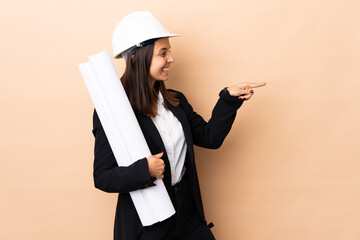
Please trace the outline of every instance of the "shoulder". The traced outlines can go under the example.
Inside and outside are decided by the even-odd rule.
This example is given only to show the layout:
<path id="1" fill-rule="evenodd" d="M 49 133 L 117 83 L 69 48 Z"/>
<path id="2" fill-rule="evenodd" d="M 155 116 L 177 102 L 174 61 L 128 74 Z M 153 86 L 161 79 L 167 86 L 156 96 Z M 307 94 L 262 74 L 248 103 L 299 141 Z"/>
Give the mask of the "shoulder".
<path id="1" fill-rule="evenodd" d="M 97 129 L 98 127 L 102 127 L 102 125 L 99 118 L 95 108 L 94 107 L 93 118 L 93 130 Z"/>
<path id="2" fill-rule="evenodd" d="M 100 121 L 96 110 L 94 107 L 93 116 L 93 122 L 95 123 L 99 123 Z"/>
<path id="3" fill-rule="evenodd" d="M 177 98 L 180 100 L 180 104 L 184 103 L 188 103 L 188 102 L 185 96 L 182 92 L 172 89 L 167 89 L 167 91 L 173 93 L 177 94 Z"/>

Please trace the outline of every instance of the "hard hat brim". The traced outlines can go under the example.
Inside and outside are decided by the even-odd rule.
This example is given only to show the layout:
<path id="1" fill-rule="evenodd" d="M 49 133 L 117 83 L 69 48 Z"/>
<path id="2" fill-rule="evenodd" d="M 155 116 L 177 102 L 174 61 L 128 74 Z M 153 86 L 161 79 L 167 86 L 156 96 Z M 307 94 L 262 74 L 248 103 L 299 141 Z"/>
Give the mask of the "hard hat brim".
<path id="1" fill-rule="evenodd" d="M 115 53 L 113 56 L 114 58 L 119 59 L 123 57 L 123 55 L 122 54 L 127 51 L 127 50 L 131 48 L 136 47 L 137 44 L 130 46 L 118 53 Z M 158 39 L 164 38 L 177 37 L 181 35 L 179 34 L 175 34 L 169 33 L 171 34 L 167 34 L 163 36 L 161 36 L 155 37 Z M 147 40 L 149 40 L 148 38 Z M 139 42 L 138 44 L 140 44 Z"/>

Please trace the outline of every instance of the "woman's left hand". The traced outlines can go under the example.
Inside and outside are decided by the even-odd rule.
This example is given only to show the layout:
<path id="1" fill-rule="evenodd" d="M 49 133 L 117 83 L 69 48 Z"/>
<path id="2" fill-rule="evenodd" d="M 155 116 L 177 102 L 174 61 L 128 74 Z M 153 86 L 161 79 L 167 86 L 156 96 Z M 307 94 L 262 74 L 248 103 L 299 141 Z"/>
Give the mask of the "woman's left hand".
<path id="1" fill-rule="evenodd" d="M 238 96 L 239 98 L 240 99 L 245 100 L 249 100 L 252 96 L 254 94 L 254 90 L 251 88 L 256 88 L 261 87 L 266 85 L 266 82 L 258 83 L 253 83 L 245 82 L 243 83 L 238 84 L 228 87 L 227 89 L 230 95 L 233 96 Z"/>

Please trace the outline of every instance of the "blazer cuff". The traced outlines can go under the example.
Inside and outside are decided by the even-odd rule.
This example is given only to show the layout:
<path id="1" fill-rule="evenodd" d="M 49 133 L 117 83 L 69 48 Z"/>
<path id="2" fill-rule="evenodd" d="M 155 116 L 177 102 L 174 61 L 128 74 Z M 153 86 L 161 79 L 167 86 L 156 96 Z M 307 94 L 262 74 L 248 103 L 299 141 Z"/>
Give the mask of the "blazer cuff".
<path id="1" fill-rule="evenodd" d="M 156 177 L 155 180 L 150 176 L 148 164 L 147 159 L 148 158 L 144 158 L 136 162 L 137 164 L 135 172 L 139 176 L 143 176 L 143 178 L 141 181 L 144 185 L 143 184 L 142 188 L 152 187 L 150 186 L 155 186 L 157 185 L 152 182 L 156 180 Z"/>
<path id="2" fill-rule="evenodd" d="M 227 101 L 236 102 L 241 102 L 241 104 L 244 100 L 238 98 L 240 97 L 236 96 L 231 96 L 228 90 L 227 91 L 227 87 L 226 87 L 220 91 L 219 96 L 222 100 L 223 99 Z"/>

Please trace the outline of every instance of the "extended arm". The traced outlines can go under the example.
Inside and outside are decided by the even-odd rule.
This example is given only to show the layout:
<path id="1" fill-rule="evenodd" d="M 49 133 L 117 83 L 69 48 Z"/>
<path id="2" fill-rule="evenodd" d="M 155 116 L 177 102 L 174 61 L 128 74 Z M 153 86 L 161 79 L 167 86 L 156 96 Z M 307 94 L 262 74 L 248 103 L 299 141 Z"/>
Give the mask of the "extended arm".
<path id="1" fill-rule="evenodd" d="M 212 112 L 211 119 L 207 122 L 198 114 L 194 111 L 192 107 L 188 102 L 184 95 L 180 93 L 179 94 L 181 106 L 184 110 L 188 118 L 190 125 L 193 137 L 193 141 L 195 145 L 207 148 L 215 149 L 220 147 L 231 128 L 236 115 L 237 110 L 239 109 L 243 102 L 243 100 L 235 96 L 231 96 L 227 90 L 223 89 L 219 94 L 219 98 Z"/>

